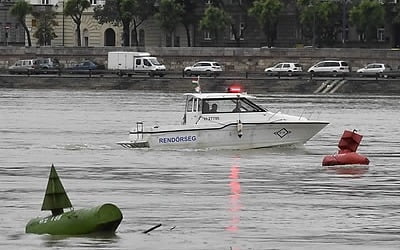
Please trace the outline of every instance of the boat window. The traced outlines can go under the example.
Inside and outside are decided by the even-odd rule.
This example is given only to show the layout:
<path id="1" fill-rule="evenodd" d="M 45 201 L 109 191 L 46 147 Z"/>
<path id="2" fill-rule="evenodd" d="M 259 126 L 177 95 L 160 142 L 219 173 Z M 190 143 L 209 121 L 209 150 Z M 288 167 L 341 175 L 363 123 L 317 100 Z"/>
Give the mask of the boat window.
<path id="1" fill-rule="evenodd" d="M 264 112 L 265 110 L 261 107 L 257 105 L 249 100 L 244 98 L 241 98 L 240 101 L 240 108 L 241 112 Z"/>
<path id="2" fill-rule="evenodd" d="M 193 110 L 193 112 L 197 112 L 199 109 L 199 99 L 195 98 L 197 99 L 194 99 Z"/>
<path id="3" fill-rule="evenodd" d="M 194 99 L 195 98 L 191 97 L 187 100 L 186 107 L 187 112 L 192 112 L 192 108 Z"/>
<path id="4" fill-rule="evenodd" d="M 222 113 L 243 112 L 264 112 L 265 110 L 247 99 L 243 98 L 237 99 L 239 98 L 226 98 L 222 99 L 211 99 L 203 100 L 203 113 Z"/>

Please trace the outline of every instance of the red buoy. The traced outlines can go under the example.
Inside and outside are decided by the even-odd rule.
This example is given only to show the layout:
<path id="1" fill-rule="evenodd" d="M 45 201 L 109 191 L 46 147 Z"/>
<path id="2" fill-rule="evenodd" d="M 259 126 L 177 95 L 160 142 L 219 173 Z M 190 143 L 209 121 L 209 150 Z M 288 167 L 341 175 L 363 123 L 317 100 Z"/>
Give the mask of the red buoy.
<path id="1" fill-rule="evenodd" d="M 345 130 L 339 142 L 339 150 L 337 154 L 325 156 L 322 163 L 323 166 L 349 165 L 368 165 L 370 161 L 368 158 L 356 152 L 359 145 L 363 136 L 357 133 L 356 134 L 356 130 L 350 131 Z"/>

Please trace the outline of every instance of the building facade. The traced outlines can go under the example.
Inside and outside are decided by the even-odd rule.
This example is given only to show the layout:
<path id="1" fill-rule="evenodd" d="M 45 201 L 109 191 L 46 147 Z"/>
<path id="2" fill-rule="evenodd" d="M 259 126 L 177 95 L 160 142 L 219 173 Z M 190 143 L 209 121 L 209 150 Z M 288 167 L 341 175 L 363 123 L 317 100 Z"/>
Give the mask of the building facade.
<path id="1" fill-rule="evenodd" d="M 25 39 L 25 32 L 23 28 L 16 18 L 10 14 L 10 9 L 13 5 L 15 1 L 10 1 L 0 0 L 0 46 L 6 46 L 10 45 L 23 46 Z"/>
<path id="2" fill-rule="evenodd" d="M 178 25 L 172 34 L 167 33 L 161 29 L 157 19 L 153 17 L 143 22 L 138 29 L 138 39 L 140 47 L 187 47 L 190 39 L 190 46 L 201 47 L 261 47 L 266 46 L 266 38 L 256 20 L 247 14 L 247 9 L 237 4 L 242 0 L 225 0 L 225 8 L 232 17 L 232 23 L 216 37 L 209 32 L 200 29 L 199 21 L 203 15 L 204 11 L 212 2 L 211 0 L 199 0 L 196 4 L 196 8 L 193 15 L 197 21 L 190 25 L 188 32 L 182 24 Z M 97 5 L 104 4 L 106 0 L 90 0 L 91 7 L 83 13 L 81 27 L 81 47 L 101 47 L 105 46 L 122 47 L 122 26 L 115 26 L 111 24 L 100 25 L 93 17 L 93 8 Z M 301 45 L 311 45 L 310 39 L 306 40 L 302 33 L 302 28 L 299 22 L 299 14 L 294 0 L 282 0 L 283 7 L 278 24 L 274 47 L 295 47 Z M 76 26 L 70 16 L 63 15 L 64 4 L 66 0 L 28 0 L 34 8 L 46 7 L 51 9 L 56 13 L 54 29 L 56 36 L 48 45 L 73 47 L 77 45 L 75 30 Z M 0 46 L 11 45 L 22 46 L 27 44 L 25 32 L 22 27 L 9 12 L 15 0 L 0 0 Z M 335 46 L 352 47 L 358 47 L 362 45 L 356 30 L 349 25 L 346 9 L 350 0 L 341 0 L 343 7 L 343 28 L 344 32 L 339 34 L 334 42 Z M 399 28 L 396 26 L 386 25 L 388 28 L 382 27 L 377 30 L 377 42 L 372 46 L 377 47 L 385 47 L 396 46 L 396 42 L 400 44 L 400 31 L 393 39 L 390 32 Z M 39 46 L 38 40 L 32 36 L 38 28 L 37 21 L 32 15 L 27 15 L 26 21 L 32 40 L 32 46 Z M 130 35 L 131 47 L 134 33 L 132 29 Z"/>

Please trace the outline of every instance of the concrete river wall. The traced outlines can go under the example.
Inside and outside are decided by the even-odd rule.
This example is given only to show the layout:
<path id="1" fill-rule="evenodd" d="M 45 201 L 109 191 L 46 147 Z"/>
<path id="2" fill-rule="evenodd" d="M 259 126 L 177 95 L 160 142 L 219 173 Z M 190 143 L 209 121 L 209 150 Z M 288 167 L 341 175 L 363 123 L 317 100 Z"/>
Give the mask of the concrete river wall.
<path id="1" fill-rule="evenodd" d="M 305 79 L 297 77 L 283 77 L 279 78 L 275 77 L 262 78 L 219 77 L 215 78 L 200 78 L 200 84 L 203 92 L 226 91 L 229 86 L 238 84 L 242 85 L 246 92 L 256 94 L 338 94 L 361 95 L 400 95 L 400 81 L 397 79 L 380 79 L 370 78 L 366 79 L 350 78 L 321 78 Z M 82 90 L 86 89 L 97 90 L 127 90 L 177 92 L 194 92 L 194 87 L 192 83 L 192 78 L 175 77 L 151 78 L 146 76 L 136 77 L 122 77 L 102 75 L 94 75 L 90 77 L 83 75 L 78 76 L 70 75 L 63 76 L 53 75 L 37 75 L 33 76 L 19 75 L 0 75 L 0 88 L 51 89 L 69 89 Z"/>

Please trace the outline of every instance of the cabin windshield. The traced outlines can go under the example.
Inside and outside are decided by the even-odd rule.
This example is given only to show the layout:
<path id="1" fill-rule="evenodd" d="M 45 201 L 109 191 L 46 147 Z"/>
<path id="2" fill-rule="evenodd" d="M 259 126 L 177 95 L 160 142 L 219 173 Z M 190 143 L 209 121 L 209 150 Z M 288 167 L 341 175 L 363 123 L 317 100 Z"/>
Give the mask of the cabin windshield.
<path id="1" fill-rule="evenodd" d="M 202 113 L 206 114 L 209 113 L 226 113 L 249 112 L 265 112 L 265 110 L 249 100 L 245 98 L 223 98 L 219 99 L 203 99 L 202 106 Z"/>
<path id="2" fill-rule="evenodd" d="M 155 58 L 150 58 L 149 61 L 154 65 L 161 65 L 160 61 L 159 63 L 158 60 Z"/>

